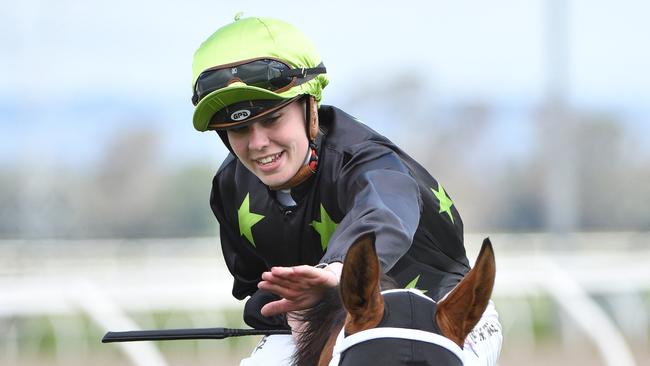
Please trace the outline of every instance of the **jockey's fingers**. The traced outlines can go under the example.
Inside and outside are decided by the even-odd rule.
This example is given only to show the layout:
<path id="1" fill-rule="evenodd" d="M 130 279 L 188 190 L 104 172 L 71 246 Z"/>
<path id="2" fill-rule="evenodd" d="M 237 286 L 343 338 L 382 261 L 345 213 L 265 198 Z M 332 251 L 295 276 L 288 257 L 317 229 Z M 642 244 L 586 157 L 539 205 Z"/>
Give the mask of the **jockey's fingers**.
<path id="1" fill-rule="evenodd" d="M 261 311 L 262 315 L 267 316 L 271 316 L 289 312 L 294 311 L 304 310 L 308 308 L 313 306 L 318 300 L 313 297 L 302 298 L 300 301 L 295 301 L 286 299 L 282 299 L 268 303 L 262 307 Z"/>
<path id="2" fill-rule="evenodd" d="M 284 303 L 288 302 L 287 300 L 283 299 L 280 300 L 271 302 L 264 305 L 261 309 L 261 314 L 264 316 L 272 316 L 281 314 L 286 312 L 286 310 L 285 309 L 289 307 Z"/>
<path id="3" fill-rule="evenodd" d="M 297 275 L 293 273 L 289 273 L 277 271 L 272 271 L 270 272 L 264 272 L 262 276 L 263 279 L 267 279 L 273 281 L 279 281 L 298 282 L 302 279 Z"/>
<path id="4" fill-rule="evenodd" d="M 293 271 L 297 273 L 306 274 L 312 274 L 317 273 L 320 269 L 313 266 L 305 265 L 298 265 L 300 266 L 296 266 L 292 267 Z"/>
<path id="5" fill-rule="evenodd" d="M 302 283 L 308 281 L 313 285 L 323 283 L 329 283 L 335 281 L 334 286 L 338 280 L 337 276 L 332 272 L 327 270 L 305 265 L 300 266 L 290 267 L 276 267 L 272 268 L 271 273 L 275 276 L 291 281 Z"/>
<path id="6" fill-rule="evenodd" d="M 298 281 L 291 279 L 288 280 L 281 277 L 270 275 L 272 274 L 266 275 L 262 274 L 262 280 L 274 285 L 280 286 L 285 288 L 290 289 L 297 291 L 304 291 L 309 289 L 312 285 L 305 281 Z"/>
<path id="7" fill-rule="evenodd" d="M 333 287 L 337 285 L 339 280 L 339 276 L 335 273 L 327 269 L 316 268 L 309 266 L 304 266 L 305 268 L 300 268 L 296 267 L 295 272 L 299 274 L 303 274 L 304 276 L 302 280 L 307 281 L 313 286 L 318 286 Z"/>
<path id="8" fill-rule="evenodd" d="M 275 276 L 281 277 L 289 280 L 302 281 L 306 278 L 317 278 L 322 274 L 320 269 L 305 265 L 290 267 L 273 267 L 270 272 Z"/>
<path id="9" fill-rule="evenodd" d="M 331 282 L 324 278 L 314 279 L 305 278 L 292 280 L 286 280 L 276 277 L 267 280 L 267 282 L 295 291 L 300 292 L 320 292 L 329 287 L 336 286 L 328 284 Z"/>
<path id="10" fill-rule="evenodd" d="M 278 296 L 295 303 L 313 303 L 317 301 L 321 298 L 324 287 L 312 287 L 306 286 L 303 288 L 294 288 L 281 286 L 265 281 L 263 281 L 258 284 L 258 288 L 271 292 Z M 301 310 L 302 308 L 297 309 Z"/>
<path id="11" fill-rule="evenodd" d="M 333 272 L 326 270 L 328 269 L 314 267 L 312 266 L 303 265 L 301 266 L 297 266 L 293 268 L 294 273 L 303 277 L 308 278 L 317 279 L 334 274 Z"/>
<path id="12" fill-rule="evenodd" d="M 289 288 L 282 286 L 266 281 L 262 281 L 258 283 L 258 288 L 271 292 L 283 298 L 288 299 L 293 299 L 297 298 L 303 294 L 303 290 Z"/>

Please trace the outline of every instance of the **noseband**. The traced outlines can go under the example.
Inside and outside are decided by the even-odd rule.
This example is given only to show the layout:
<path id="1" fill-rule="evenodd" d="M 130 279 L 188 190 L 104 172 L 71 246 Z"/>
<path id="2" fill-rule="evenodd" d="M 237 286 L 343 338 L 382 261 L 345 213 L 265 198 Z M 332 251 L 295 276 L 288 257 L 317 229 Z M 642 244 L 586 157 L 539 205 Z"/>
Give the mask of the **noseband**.
<path id="1" fill-rule="evenodd" d="M 345 351 L 360 343 L 376 339 L 388 338 L 399 339 L 430 343 L 438 346 L 450 352 L 458 358 L 462 364 L 464 360 L 463 351 L 457 344 L 442 335 L 427 331 L 400 327 L 380 327 L 368 329 L 361 331 L 346 337 L 345 332 L 343 327 L 338 335 L 333 349 L 332 356 L 329 366 L 338 366 L 341 356 Z M 411 293 L 423 298 L 435 304 L 435 301 L 422 294 L 420 291 L 411 289 L 395 289 L 391 290 L 382 291 L 382 295 L 399 292 Z M 430 320 L 435 323 L 435 318 Z"/>

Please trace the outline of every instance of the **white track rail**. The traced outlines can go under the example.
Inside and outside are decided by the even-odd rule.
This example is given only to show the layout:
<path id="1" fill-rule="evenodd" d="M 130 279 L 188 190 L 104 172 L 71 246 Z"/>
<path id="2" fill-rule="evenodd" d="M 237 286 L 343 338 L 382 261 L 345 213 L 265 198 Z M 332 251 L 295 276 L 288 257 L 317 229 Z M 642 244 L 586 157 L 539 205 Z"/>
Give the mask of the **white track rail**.
<path id="1" fill-rule="evenodd" d="M 118 241 L 25 243 L 0 241 L 0 318 L 86 313 L 102 330 L 123 330 L 140 328 L 126 314 L 132 312 L 150 312 L 164 310 L 213 310 L 243 307 L 230 296 L 231 279 L 216 248 L 218 244 L 214 239 L 124 242 Z M 637 294 L 650 292 L 650 247 L 647 236 L 631 234 L 637 246 L 628 252 L 611 249 L 630 247 L 628 242 L 613 242 L 618 237 L 613 234 L 574 236 L 572 243 L 595 242 L 595 249 L 574 249 L 570 251 L 547 251 L 544 246 L 555 237 L 539 235 L 510 235 L 493 235 L 498 271 L 494 296 L 521 297 L 549 295 L 594 344 L 607 365 L 635 365 L 634 358 L 620 330 L 591 295 L 616 296 L 623 294 L 633 299 Z M 147 342 L 118 345 L 134 365 L 167 365 L 156 347 Z M 639 329 L 648 329 L 648 317 L 647 313 L 635 317 Z M 480 243 L 478 236 L 467 236 L 474 246 Z M 625 308 L 615 318 L 626 318 Z M 643 301 L 627 301 L 634 306 Z"/>

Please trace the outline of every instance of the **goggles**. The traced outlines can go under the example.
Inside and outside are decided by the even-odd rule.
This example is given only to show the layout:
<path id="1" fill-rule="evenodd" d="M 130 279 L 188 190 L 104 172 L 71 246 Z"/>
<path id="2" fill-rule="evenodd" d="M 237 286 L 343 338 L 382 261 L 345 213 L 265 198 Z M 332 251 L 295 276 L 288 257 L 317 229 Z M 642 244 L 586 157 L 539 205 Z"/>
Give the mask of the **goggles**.
<path id="1" fill-rule="evenodd" d="M 293 69 L 288 65 L 276 59 L 266 58 L 262 59 L 257 59 L 241 63 L 222 65 L 203 71 L 198 77 L 194 89 L 194 93 L 192 97 L 192 103 L 196 106 L 200 100 L 209 94 L 215 91 L 223 88 L 234 82 L 242 82 L 247 85 L 265 89 L 273 92 L 280 93 L 287 90 L 296 85 L 301 84 L 310 80 L 316 75 L 326 73 L 326 69 L 322 63 L 313 68 L 303 68 Z"/>

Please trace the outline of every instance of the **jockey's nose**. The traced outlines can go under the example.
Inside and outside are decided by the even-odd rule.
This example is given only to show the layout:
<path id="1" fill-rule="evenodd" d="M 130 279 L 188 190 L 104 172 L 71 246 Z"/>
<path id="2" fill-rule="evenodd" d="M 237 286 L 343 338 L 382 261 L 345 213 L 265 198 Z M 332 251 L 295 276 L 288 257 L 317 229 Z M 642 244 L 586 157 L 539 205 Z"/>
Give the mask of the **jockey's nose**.
<path id="1" fill-rule="evenodd" d="M 269 145 L 269 140 L 268 133 L 267 129 L 263 127 L 258 123 L 254 123 L 249 126 L 248 147 L 251 150 L 261 150 Z"/>

